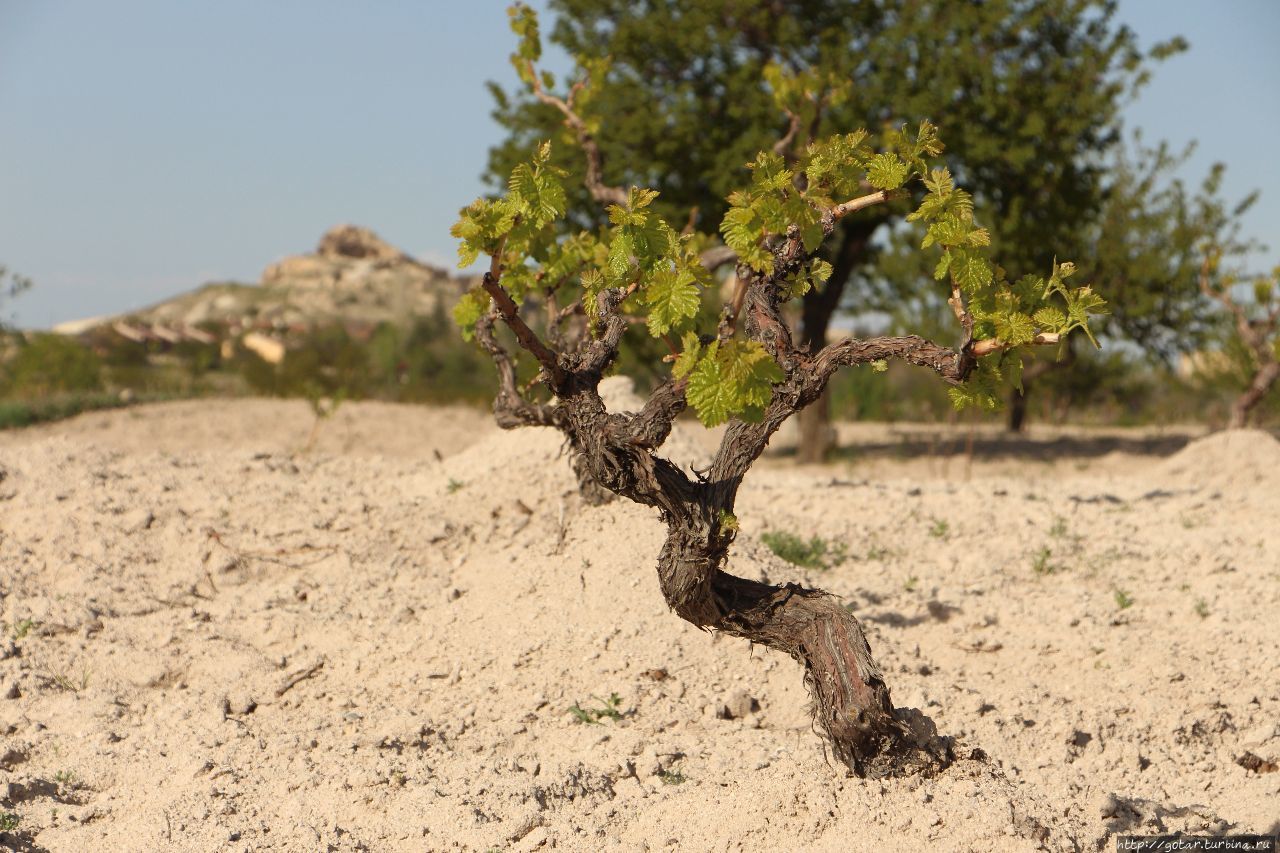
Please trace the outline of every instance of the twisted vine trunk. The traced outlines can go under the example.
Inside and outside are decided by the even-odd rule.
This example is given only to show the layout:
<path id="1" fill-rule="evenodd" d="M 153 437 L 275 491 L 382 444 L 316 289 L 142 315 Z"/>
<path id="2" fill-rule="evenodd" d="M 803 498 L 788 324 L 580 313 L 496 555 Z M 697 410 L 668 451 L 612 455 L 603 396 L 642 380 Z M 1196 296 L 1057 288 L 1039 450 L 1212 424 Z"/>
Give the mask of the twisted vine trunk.
<path id="1" fill-rule="evenodd" d="M 738 527 L 732 510 L 740 483 L 782 423 L 819 399 L 839 367 L 895 358 L 934 370 L 950 382 L 964 381 L 976 361 L 970 349 L 952 350 L 916 336 L 846 339 L 815 352 L 795 348 L 779 309 L 778 284 L 807 260 L 798 228 L 792 227 L 773 249 L 776 262 L 772 278 L 739 264 L 737 274 L 744 283 L 743 325 L 746 335 L 772 355 L 786 377 L 771 387 L 771 399 L 759 421 L 732 420 L 708 470 L 693 477 L 656 452 L 669 436 L 675 419 L 687 408 L 686 379 L 673 377 L 654 391 L 638 413 L 609 413 L 598 391 L 603 374 L 615 360 L 627 322 L 618 311 L 629 290 L 611 288 L 597 295 L 598 317 L 591 335 L 566 353 L 552 352 L 520 318 L 518 307 L 499 285 L 501 251 L 482 281 L 494 304 L 476 326 L 476 338 L 495 360 L 501 384 L 494 411 L 500 426 L 537 425 L 557 427 L 567 438 L 581 483 L 589 479 L 600 489 L 658 509 L 668 533 L 657 564 L 664 599 L 678 615 L 700 628 L 722 631 L 788 654 L 803 666 L 815 723 L 838 759 L 856 774 L 874 777 L 905 773 L 932 774 L 952 762 L 951 746 L 918 711 L 895 709 L 858 620 L 830 594 L 792 584 L 777 586 L 732 576 L 721 569 Z M 493 335 L 493 322 L 501 316 L 523 349 L 540 362 L 540 379 L 557 400 L 557 405 L 533 404 L 519 392 L 511 357 Z M 889 198 L 885 190 L 840 205 L 847 212 Z M 834 228 L 835 212 L 828 212 L 823 221 L 825 234 Z"/>
<path id="2" fill-rule="evenodd" d="M 741 476 L 716 477 L 715 467 L 707 479 L 691 482 L 667 460 L 652 455 L 632 441 L 611 441 L 621 420 L 607 414 L 594 391 L 585 390 L 563 397 L 569 429 L 581 437 L 581 463 L 604 488 L 659 509 L 668 531 L 657 565 L 661 591 L 674 613 L 699 628 L 724 632 L 787 654 L 802 665 L 814 719 L 836 758 L 858 776 L 879 777 L 911 773 L 932 774 L 952 762 L 950 741 L 938 737 L 930 722 L 916 711 L 897 711 L 859 622 L 839 600 L 823 591 L 790 584 L 779 586 L 737 577 L 720 569 L 736 534 L 732 511 Z M 725 438 L 725 448 L 737 448 L 743 458 L 752 458 L 783 418 L 759 425 L 735 426 Z"/>

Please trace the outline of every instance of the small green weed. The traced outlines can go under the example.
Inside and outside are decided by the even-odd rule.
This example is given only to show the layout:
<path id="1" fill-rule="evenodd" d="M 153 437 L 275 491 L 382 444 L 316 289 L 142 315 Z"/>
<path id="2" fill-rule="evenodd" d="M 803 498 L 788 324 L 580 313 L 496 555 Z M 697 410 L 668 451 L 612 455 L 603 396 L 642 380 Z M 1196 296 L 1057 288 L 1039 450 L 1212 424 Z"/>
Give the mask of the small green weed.
<path id="1" fill-rule="evenodd" d="M 451 478 L 450 478 L 446 487 L 448 493 L 453 494 L 457 492 L 465 486 L 464 482 Z"/>
<path id="2" fill-rule="evenodd" d="M 916 590 L 920 579 L 916 576 L 912 575 L 907 578 L 903 585 L 904 590 L 907 592 L 912 592 Z"/>
<path id="3" fill-rule="evenodd" d="M 1032 561 L 1032 568 L 1035 573 L 1039 575 L 1046 575 L 1056 573 L 1061 567 L 1050 562 L 1052 551 L 1048 546 L 1042 546 L 1035 554 Z"/>
<path id="4" fill-rule="evenodd" d="M 37 624 L 32 619 L 26 618 L 15 624 L 12 633 L 12 639 L 16 642 L 23 640 L 27 635 Z"/>
<path id="5" fill-rule="evenodd" d="M 13 832 L 19 827 L 20 819 L 16 813 L 8 812 L 0 812 L 0 832 Z"/>
<path id="6" fill-rule="evenodd" d="M 932 518 L 932 523 L 929 529 L 929 535 L 935 538 L 943 540 L 949 539 L 950 529 L 949 523 L 945 519 Z"/>
<path id="7" fill-rule="evenodd" d="M 1199 617 L 1203 618 L 1207 618 L 1210 612 L 1207 601 L 1203 598 L 1199 598 L 1195 603 L 1194 610 Z"/>
<path id="8" fill-rule="evenodd" d="M 892 551 L 888 548 L 882 545 L 877 541 L 873 540 L 869 546 L 866 555 L 866 560 L 881 561 L 893 555 Z"/>
<path id="9" fill-rule="evenodd" d="M 592 708 L 583 708 L 577 701 L 568 710 L 580 723 L 589 724 L 599 724 L 602 719 L 621 720 L 623 715 L 620 709 L 621 697 L 616 693 L 611 693 L 607 701 L 595 696 L 590 697 L 600 704 L 600 707 Z"/>
<path id="10" fill-rule="evenodd" d="M 74 679 L 65 672 L 60 671 L 52 673 L 52 679 L 54 684 L 61 689 L 72 692 L 78 693 L 88 688 L 90 681 L 90 671 L 86 665 L 82 670 L 80 676 Z"/>
<path id="11" fill-rule="evenodd" d="M 814 536 L 807 541 L 793 533 L 785 531 L 770 531 L 762 534 L 761 539 L 773 553 L 786 561 L 805 568 L 825 570 L 844 562 L 847 557 L 847 551 L 843 542 L 832 545 L 819 536 Z"/>
<path id="12" fill-rule="evenodd" d="M 1132 596 L 1124 590 L 1117 588 L 1114 592 L 1115 602 L 1121 610 L 1127 609 L 1134 604 L 1134 600 Z"/>
<path id="13" fill-rule="evenodd" d="M 340 389 L 332 395 L 327 395 L 322 387 L 314 383 L 309 383 L 306 388 L 305 395 L 314 416 L 313 423 L 305 443 L 302 449 L 303 454 L 310 453 L 314 448 L 323 424 L 335 414 L 346 398 L 346 389 Z"/>
<path id="14" fill-rule="evenodd" d="M 1055 516 L 1053 523 L 1049 531 L 1049 535 L 1054 538 L 1065 538 L 1068 534 L 1066 519 L 1061 516 Z"/>
<path id="15" fill-rule="evenodd" d="M 662 783 L 668 785 L 679 785 L 689 780 L 679 769 L 664 769 L 657 774 Z"/>

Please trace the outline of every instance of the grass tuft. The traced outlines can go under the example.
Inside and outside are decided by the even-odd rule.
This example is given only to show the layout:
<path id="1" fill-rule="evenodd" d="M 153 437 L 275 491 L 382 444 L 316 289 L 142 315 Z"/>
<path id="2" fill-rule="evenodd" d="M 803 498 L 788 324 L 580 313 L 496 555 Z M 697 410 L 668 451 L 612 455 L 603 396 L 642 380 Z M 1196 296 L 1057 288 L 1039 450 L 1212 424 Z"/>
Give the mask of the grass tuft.
<path id="1" fill-rule="evenodd" d="M 831 545 L 823 538 L 815 536 L 806 541 L 801 537 L 788 531 L 770 531 L 762 534 L 761 539 L 774 554 L 790 563 L 810 569 L 825 570 L 844 562 L 847 557 L 847 550 L 843 543 Z"/>

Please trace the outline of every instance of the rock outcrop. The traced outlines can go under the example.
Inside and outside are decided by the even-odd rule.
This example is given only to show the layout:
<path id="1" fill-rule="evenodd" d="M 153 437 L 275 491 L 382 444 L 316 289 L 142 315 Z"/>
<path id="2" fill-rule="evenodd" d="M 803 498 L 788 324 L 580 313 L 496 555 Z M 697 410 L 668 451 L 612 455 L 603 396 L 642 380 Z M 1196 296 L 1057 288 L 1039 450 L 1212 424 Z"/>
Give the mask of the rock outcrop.
<path id="1" fill-rule="evenodd" d="M 469 283 L 417 260 L 374 234 L 369 228 L 341 224 L 325 232 L 314 252 L 285 258 L 266 267 L 258 284 L 214 283 L 137 312 L 90 322 L 90 328 L 126 321 L 131 328 L 176 330 L 176 334 L 208 324 L 218 325 L 234 336 L 252 330 L 283 332 L 336 323 L 353 328 L 371 328 L 383 322 L 403 323 L 450 307 Z M 77 335 L 89 331 L 85 321 L 60 325 L 58 330 Z"/>

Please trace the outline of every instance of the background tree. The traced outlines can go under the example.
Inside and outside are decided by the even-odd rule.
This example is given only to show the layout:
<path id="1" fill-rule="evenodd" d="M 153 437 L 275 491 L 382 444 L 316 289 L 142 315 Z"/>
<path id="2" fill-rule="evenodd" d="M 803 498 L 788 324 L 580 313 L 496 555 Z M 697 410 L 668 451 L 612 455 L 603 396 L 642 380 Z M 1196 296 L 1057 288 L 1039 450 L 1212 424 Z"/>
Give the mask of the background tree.
<path id="1" fill-rule="evenodd" d="M 1230 327 L 1228 351 L 1235 350 L 1243 367 L 1244 388 L 1231 404 L 1228 427 L 1234 428 L 1246 427 L 1254 410 L 1280 379 L 1280 267 L 1273 269 L 1269 275 L 1258 275 L 1242 281 L 1240 276 L 1223 269 L 1220 249 L 1211 253 L 1203 262 L 1199 283 L 1205 296 L 1217 302 L 1226 313 Z M 1251 286 L 1247 295 L 1239 293 L 1241 284 Z"/>
<path id="2" fill-rule="evenodd" d="M 1240 217 L 1256 200 L 1256 193 L 1231 206 L 1220 195 L 1225 166 L 1216 163 L 1195 189 L 1175 175 L 1192 153 L 1193 145 L 1175 155 L 1165 143 L 1146 148 L 1137 134 L 1131 143 L 1115 147 L 1103 179 L 1101 210 L 1095 218 L 1076 229 L 1081 274 L 1108 295 L 1109 314 L 1098 322 L 1098 335 L 1140 354 L 1129 361 L 1136 367 L 1145 361 L 1171 372 L 1180 356 L 1203 348 L 1215 336 L 1218 320 L 1200 285 L 1203 245 L 1210 243 L 1237 257 L 1255 246 L 1239 239 Z M 880 256 L 877 269 L 885 281 L 877 283 L 871 305 L 891 318 L 890 329 L 919 328 L 921 322 L 933 322 L 946 311 L 939 296 L 925 284 L 926 266 L 916 249 L 919 229 L 899 229 Z M 1058 370 L 1080 370 L 1084 382 L 1108 376 L 1119 379 L 1112 353 L 1112 369 L 1099 373 L 1096 358 L 1067 345 L 1052 357 L 1039 356 L 1024 367 L 1021 385 L 1010 390 L 1007 425 L 1013 432 L 1023 429 L 1032 388 Z M 1071 380 L 1058 380 L 1055 385 L 1071 384 Z"/>
<path id="3" fill-rule="evenodd" d="M 1037 346 L 1055 346 L 1076 330 L 1088 333 L 1088 320 L 1104 303 L 1089 287 L 1068 286 L 1074 267 L 1061 263 L 1012 283 L 989 258 L 990 233 L 974 221 L 973 200 L 935 160 L 943 149 L 935 127 L 923 121 L 915 132 L 887 131 L 877 152 L 864 130 L 815 140 L 791 164 L 771 148 L 754 156 L 746 186 L 731 193 L 719 229 L 736 255 L 738 288 L 714 328 L 698 327 L 699 304 L 715 284 L 706 266 L 718 256 L 690 226 L 679 233 L 660 214 L 658 191 L 605 183 L 593 129 L 575 109 L 596 95 L 591 59 L 564 96 L 555 96 L 534 65 L 540 56 L 537 20 L 527 8 L 514 7 L 513 28 L 521 37 L 515 64 L 533 95 L 559 110 L 586 155 L 585 183 L 591 207 L 606 201 L 609 226 L 572 232 L 566 188 L 548 142 L 510 172 L 504 197 L 470 204 L 454 227 L 464 268 L 487 255 L 490 269 L 455 311 L 463 330 L 492 355 L 501 385 L 494 409 L 501 426 L 555 425 L 568 435 L 574 452 L 600 487 L 658 510 L 668 533 L 658 561 L 659 582 L 668 605 L 685 620 L 785 652 L 804 666 L 816 723 L 838 759 L 859 775 L 933 771 L 950 761 L 949 746 L 921 715 L 896 709 L 859 624 L 850 611 L 822 591 L 731 576 L 721 569 L 739 527 L 733 508 L 742 480 L 782 423 L 819 399 L 840 367 L 881 368 L 891 358 L 931 370 L 947 381 L 955 404 L 990 407 L 1020 371 L 1024 353 Z M 916 180 L 925 190 L 910 219 L 926 227 L 926 244 L 935 248 L 934 272 L 959 329 L 959 344 L 951 348 L 914 335 L 849 338 L 814 348 L 797 345 L 783 316 L 784 306 L 833 274 L 821 251 L 849 216 L 899 200 Z M 670 347 L 670 373 L 637 412 L 609 412 L 597 389 L 634 320 Z M 708 469 L 690 474 L 658 453 L 686 407 L 705 425 L 729 424 Z M 517 382 L 515 358 L 494 333 L 498 321 L 510 329 L 519 352 L 536 364 L 543 397 Z M 521 316 L 520 305 L 532 293 L 544 299 L 546 327 L 540 334 Z"/>
<path id="4" fill-rule="evenodd" d="M 976 4 L 890 0 L 879 3 L 820 0 L 656 0 L 642 5 L 623 0 L 550 0 L 557 18 L 551 38 L 590 69 L 595 84 L 577 107 L 599 150 L 601 179 L 608 185 L 635 183 L 658 188 L 657 211 L 672 222 L 713 226 L 725 215 L 728 193 L 745 178 L 743 167 L 760 150 L 773 149 L 794 161 L 812 139 L 865 126 L 876 144 L 901 123 L 933 119 L 950 145 L 945 161 L 987 214 L 992 242 L 1008 270 L 1048 270 L 1055 252 L 1082 259 L 1105 202 L 1106 153 L 1119 140 L 1118 118 L 1126 97 L 1146 79 L 1150 62 L 1186 46 L 1177 39 L 1141 54 L 1131 31 L 1114 23 L 1115 3 L 1102 0 L 998 0 Z M 830 278 L 801 299 L 797 340 L 813 351 L 825 344 L 836 312 L 849 301 L 866 311 L 881 286 L 892 300 L 920 287 L 920 277 L 888 279 L 876 263 L 887 225 L 902 222 L 912 203 L 906 198 L 844 218 L 821 255 L 833 267 Z M 536 139 L 575 137 L 558 109 L 530 92 L 507 93 L 491 85 L 508 139 L 491 151 L 488 178 L 498 186 Z M 801 459 L 819 461 L 832 444 L 826 399 L 801 415 Z M 606 215 L 580 181 L 568 184 L 575 212 L 568 226 L 600 225 Z M 555 165 L 581 177 L 588 168 L 569 146 L 556 148 Z M 779 113 L 778 101 L 789 102 L 790 115 Z"/>

